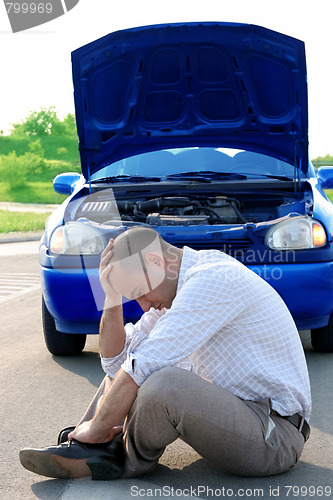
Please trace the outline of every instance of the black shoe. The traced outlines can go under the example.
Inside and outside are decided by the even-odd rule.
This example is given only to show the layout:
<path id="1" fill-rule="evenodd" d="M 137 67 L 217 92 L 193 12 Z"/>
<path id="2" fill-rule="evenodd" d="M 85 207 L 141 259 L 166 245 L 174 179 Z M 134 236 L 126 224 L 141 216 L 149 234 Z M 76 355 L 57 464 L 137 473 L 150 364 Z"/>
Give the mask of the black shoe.
<path id="1" fill-rule="evenodd" d="M 74 431 L 75 427 L 76 426 L 70 426 L 61 430 L 58 436 L 57 444 L 59 445 L 68 441 L 68 434 L 73 431 Z"/>
<path id="2" fill-rule="evenodd" d="M 97 444 L 86 444 L 74 440 L 56 446 L 40 449 L 32 449 L 26 448 L 20 451 L 20 463 L 27 469 L 33 472 L 47 477 L 67 479 L 84 477 L 91 475 L 93 480 L 110 480 L 119 478 L 122 473 L 125 455 L 122 442 L 113 440 L 109 443 Z"/>

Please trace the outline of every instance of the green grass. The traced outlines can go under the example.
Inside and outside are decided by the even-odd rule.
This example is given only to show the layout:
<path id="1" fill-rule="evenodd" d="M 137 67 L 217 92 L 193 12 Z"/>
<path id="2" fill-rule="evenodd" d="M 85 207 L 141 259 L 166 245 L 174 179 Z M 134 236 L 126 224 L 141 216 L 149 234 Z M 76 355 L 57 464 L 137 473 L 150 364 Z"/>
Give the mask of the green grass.
<path id="1" fill-rule="evenodd" d="M 47 219 L 50 215 L 50 213 L 46 213 L 20 212 L 14 212 L 7 210 L 0 210 L 0 233 L 18 232 L 37 231 L 45 229 L 45 223 Z"/>
<path id="2" fill-rule="evenodd" d="M 333 203 L 333 189 L 329 189 L 331 190 L 326 190 L 326 194 L 332 203 Z"/>
<path id="3" fill-rule="evenodd" d="M 80 165 L 80 160 L 78 148 L 78 141 L 76 137 L 43 136 L 39 138 L 45 154 L 45 158 L 51 160 L 53 159 L 62 160 L 78 166 Z M 0 136 L 0 154 L 7 154 L 14 150 L 16 151 L 17 155 L 22 155 L 29 150 L 29 144 L 37 139 L 37 137 L 17 136 L 8 135 L 8 136 Z M 67 152 L 63 150 L 59 151 L 60 148 L 66 148 Z"/>
<path id="4" fill-rule="evenodd" d="M 29 203 L 46 204 L 59 204 L 66 199 L 66 195 L 60 195 L 53 190 L 52 181 L 48 182 L 42 182 L 29 182 L 24 186 L 7 191 L 5 185 L 0 184 L 0 200 L 7 202 Z"/>
<path id="5" fill-rule="evenodd" d="M 6 179 L 2 179 L 3 182 L 0 183 L 0 200 L 8 202 L 34 203 L 49 204 L 59 204 L 66 199 L 66 195 L 60 195 L 53 190 L 53 179 L 60 173 L 72 171 L 80 172 L 80 168 L 78 164 L 74 164 L 63 160 L 46 160 L 46 168 L 41 172 L 36 174 L 30 175 L 25 185 L 17 188 L 9 189 L 6 183 Z"/>
<path id="6" fill-rule="evenodd" d="M 19 188 L 9 189 L 5 177 L 1 179 L 0 188 L 0 200 L 3 201 L 28 203 L 57 204 L 62 202 L 66 197 L 55 193 L 53 189 L 53 179 L 60 173 L 72 171 L 80 172 L 80 160 L 79 156 L 77 138 L 73 137 L 44 136 L 39 138 L 44 151 L 45 167 L 41 172 L 28 175 L 27 181 L 25 185 Z M 23 136 L 2 136 L 0 139 L 0 155 L 6 155 L 15 150 L 18 157 L 29 151 L 29 143 L 37 139 Z M 21 174 L 18 169 L 17 175 Z"/>
<path id="7" fill-rule="evenodd" d="M 10 189 L 5 177 L 2 178 L 0 184 L 0 201 L 10 202 L 48 204 L 60 204 L 66 199 L 66 195 L 60 195 L 53 190 L 53 179 L 59 174 L 64 172 L 73 171 L 80 172 L 80 162 L 77 139 L 76 137 L 68 137 L 47 136 L 39 138 L 44 151 L 45 165 L 41 172 L 28 175 L 26 183 L 20 187 Z M 30 212 L 14 212 L 6 210 L 0 210 L 0 233 L 34 231 L 43 230 L 49 214 L 42 214 Z M 29 143 L 37 139 L 23 136 L 2 136 L 0 139 L 0 155 L 6 155 L 12 151 L 16 151 L 17 156 L 24 155 L 29 149 Z M 17 174 L 20 175 L 19 168 Z"/>

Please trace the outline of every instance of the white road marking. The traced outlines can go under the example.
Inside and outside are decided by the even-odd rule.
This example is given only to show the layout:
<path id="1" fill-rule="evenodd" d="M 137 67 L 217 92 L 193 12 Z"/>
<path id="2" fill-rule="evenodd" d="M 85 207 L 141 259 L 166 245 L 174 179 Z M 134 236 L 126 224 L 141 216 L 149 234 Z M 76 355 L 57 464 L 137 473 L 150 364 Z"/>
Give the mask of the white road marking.
<path id="1" fill-rule="evenodd" d="M 31 292 L 35 290 L 40 289 L 40 278 L 39 274 L 35 273 L 0 273 L 0 302 L 6 301 L 12 298 L 15 298 L 26 293 Z"/>

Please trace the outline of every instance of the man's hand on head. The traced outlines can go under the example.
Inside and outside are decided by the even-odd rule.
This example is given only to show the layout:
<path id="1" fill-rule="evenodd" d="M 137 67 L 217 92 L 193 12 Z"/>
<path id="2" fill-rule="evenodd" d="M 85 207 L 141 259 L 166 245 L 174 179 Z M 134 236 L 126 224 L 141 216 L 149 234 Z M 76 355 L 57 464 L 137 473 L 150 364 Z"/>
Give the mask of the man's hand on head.
<path id="1" fill-rule="evenodd" d="M 115 239 L 111 238 L 108 243 L 101 255 L 100 265 L 99 270 L 100 281 L 106 297 L 105 302 L 105 308 L 109 308 L 121 305 L 122 301 L 122 295 L 113 288 L 112 283 L 110 277 L 112 271 L 112 267 L 113 245 Z"/>

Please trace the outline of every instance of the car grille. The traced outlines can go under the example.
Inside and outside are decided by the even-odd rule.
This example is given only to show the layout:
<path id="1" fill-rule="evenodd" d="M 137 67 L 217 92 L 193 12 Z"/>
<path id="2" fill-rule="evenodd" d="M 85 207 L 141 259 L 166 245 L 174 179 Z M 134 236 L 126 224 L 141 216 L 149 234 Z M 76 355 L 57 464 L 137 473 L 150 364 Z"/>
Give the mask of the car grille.
<path id="1" fill-rule="evenodd" d="M 248 251 L 251 247 L 252 245 L 252 241 L 247 239 L 243 239 L 245 240 L 232 240 L 224 243 L 219 249 L 230 255 L 234 256 L 234 254 L 237 254 L 242 252 L 244 253 Z"/>
<path id="2" fill-rule="evenodd" d="M 214 249 L 219 250 L 235 258 L 241 262 L 246 263 L 247 259 L 251 252 L 249 252 L 253 247 L 252 241 L 248 239 L 241 239 L 237 240 L 232 240 L 217 242 L 211 242 L 211 243 L 207 241 L 202 243 L 190 244 L 191 247 L 197 250 L 204 249 Z"/>
<path id="3" fill-rule="evenodd" d="M 209 249 L 216 249 L 228 254 L 234 257 L 240 257 L 244 254 L 249 250 L 250 250 L 253 244 L 250 239 L 239 239 L 216 242 L 216 241 L 205 240 L 191 241 L 186 244 L 196 250 Z"/>
<path id="4" fill-rule="evenodd" d="M 81 205 L 76 214 L 76 219 L 83 217 L 96 222 L 102 223 L 109 219 L 119 219 L 119 214 L 116 203 L 112 201 L 91 201 L 85 203 Z"/>

